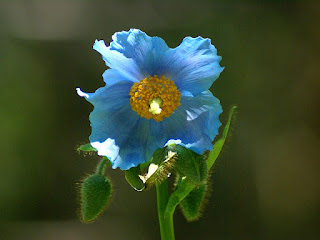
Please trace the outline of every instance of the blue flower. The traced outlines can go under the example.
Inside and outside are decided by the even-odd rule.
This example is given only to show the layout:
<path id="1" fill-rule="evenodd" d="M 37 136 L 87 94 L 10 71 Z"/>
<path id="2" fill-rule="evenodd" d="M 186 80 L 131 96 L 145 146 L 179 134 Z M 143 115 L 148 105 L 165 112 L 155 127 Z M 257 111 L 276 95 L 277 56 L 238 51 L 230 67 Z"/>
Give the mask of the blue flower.
<path id="1" fill-rule="evenodd" d="M 212 150 L 212 141 L 217 134 L 220 126 L 219 116 L 222 112 L 222 108 L 218 99 L 214 97 L 208 89 L 219 76 L 223 69 L 219 64 L 221 57 L 217 55 L 217 50 L 211 43 L 210 39 L 186 37 L 178 47 L 172 49 L 168 47 L 164 40 L 158 37 L 150 37 L 138 29 L 132 29 L 128 31 L 123 31 L 114 34 L 110 46 L 106 46 L 103 40 L 95 41 L 93 48 L 100 53 L 107 66 L 110 68 L 103 73 L 103 78 L 106 85 L 98 89 L 93 93 L 84 93 L 77 87 L 78 95 L 84 97 L 95 107 L 90 116 L 92 131 L 90 138 L 91 145 L 97 149 L 99 155 L 108 157 L 112 163 L 113 168 L 120 167 L 123 171 L 149 160 L 155 150 L 162 147 L 169 141 L 177 141 L 192 150 L 200 154 L 207 150 Z"/>

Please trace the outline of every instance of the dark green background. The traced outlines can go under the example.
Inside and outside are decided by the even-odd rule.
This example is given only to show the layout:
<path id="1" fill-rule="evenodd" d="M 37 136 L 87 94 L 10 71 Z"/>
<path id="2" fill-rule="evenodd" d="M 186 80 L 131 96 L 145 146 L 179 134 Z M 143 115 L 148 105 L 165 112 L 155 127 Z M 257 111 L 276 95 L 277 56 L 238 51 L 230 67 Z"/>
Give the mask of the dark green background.
<path id="1" fill-rule="evenodd" d="M 176 239 L 320 239 L 320 163 L 319 158 L 320 138 L 319 134 L 320 80 L 320 6 L 319 1 L 267 1 L 103 1 L 0 1 L 0 240 L 28 239 L 32 240 L 83 240 L 160 239 L 156 211 L 156 198 L 154 189 L 141 193 L 136 192 L 126 183 L 122 171 L 109 169 L 108 174 L 113 182 L 115 193 L 108 209 L 96 223 L 89 225 L 82 224 L 77 219 L 77 200 L 76 183 L 93 169 L 98 157 L 78 155 L 75 150 L 77 146 L 88 141 L 90 130 L 88 116 L 93 107 L 76 95 L 75 87 L 80 87 L 85 91 L 91 92 L 103 84 L 101 76 L 106 67 L 99 54 L 91 48 L 96 38 L 109 42 L 113 33 L 133 27 L 141 29 L 152 36 L 156 35 L 164 38 L 170 47 L 178 46 L 185 36 L 201 36 L 211 38 L 223 59 L 221 63 L 226 68 L 210 90 L 221 100 L 224 112 L 220 119 L 225 123 L 227 110 L 233 102 L 239 105 L 239 112 L 232 136 L 217 163 L 212 177 L 211 196 L 200 222 L 187 223 L 178 210 L 175 216 Z"/>

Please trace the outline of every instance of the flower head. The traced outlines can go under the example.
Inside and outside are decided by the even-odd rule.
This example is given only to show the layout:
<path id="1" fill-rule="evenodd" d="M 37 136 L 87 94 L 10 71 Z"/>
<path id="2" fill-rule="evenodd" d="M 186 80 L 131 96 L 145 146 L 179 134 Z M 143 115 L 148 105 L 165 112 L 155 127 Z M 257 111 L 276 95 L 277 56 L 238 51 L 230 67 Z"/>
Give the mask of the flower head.
<path id="1" fill-rule="evenodd" d="M 168 141 L 177 140 L 186 147 L 200 154 L 207 150 L 212 150 L 212 141 L 217 134 L 220 126 L 219 116 L 222 110 L 219 100 L 213 96 L 208 89 L 219 76 L 223 69 L 219 64 L 221 57 L 217 56 L 217 51 L 209 39 L 186 37 L 178 47 L 171 49 L 160 37 L 150 37 L 138 29 L 133 29 L 113 34 L 111 45 L 106 46 L 103 40 L 95 41 L 93 48 L 100 53 L 109 69 L 104 72 L 103 77 L 106 85 L 100 88 L 94 93 L 85 93 L 77 89 L 79 96 L 84 97 L 95 107 L 90 116 L 92 131 L 90 138 L 91 145 L 98 150 L 98 154 L 109 158 L 114 168 L 120 167 L 123 171 L 149 160 L 155 150 L 164 146 Z"/>

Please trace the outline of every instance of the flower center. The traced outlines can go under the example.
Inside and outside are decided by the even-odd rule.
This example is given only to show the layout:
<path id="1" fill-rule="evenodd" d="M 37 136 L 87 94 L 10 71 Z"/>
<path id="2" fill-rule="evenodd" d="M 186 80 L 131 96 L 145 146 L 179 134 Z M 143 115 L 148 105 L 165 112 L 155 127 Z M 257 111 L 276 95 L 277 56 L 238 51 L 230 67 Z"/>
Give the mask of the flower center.
<path id="1" fill-rule="evenodd" d="M 173 81 L 170 80 L 163 75 L 159 78 L 155 75 L 152 77 L 144 78 L 138 83 L 134 83 L 129 93 L 130 97 L 130 102 L 132 109 L 138 113 L 142 117 L 149 119 L 153 119 L 157 121 L 162 121 L 164 117 L 169 117 L 175 110 L 180 104 L 180 100 L 181 94 L 175 85 Z"/>

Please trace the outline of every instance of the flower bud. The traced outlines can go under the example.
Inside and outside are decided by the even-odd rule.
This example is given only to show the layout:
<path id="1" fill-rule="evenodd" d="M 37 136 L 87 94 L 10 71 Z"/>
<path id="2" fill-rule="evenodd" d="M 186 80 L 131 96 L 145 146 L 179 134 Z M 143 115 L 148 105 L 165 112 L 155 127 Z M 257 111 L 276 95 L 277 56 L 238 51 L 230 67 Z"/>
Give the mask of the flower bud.
<path id="1" fill-rule="evenodd" d="M 193 221 L 197 220 L 201 216 L 201 212 L 204 206 L 205 198 L 207 190 L 207 184 L 205 181 L 204 183 L 200 185 L 195 187 L 180 203 L 180 207 L 183 214 L 187 220 L 188 221 Z"/>
<path id="2" fill-rule="evenodd" d="M 109 201 L 111 194 L 111 185 L 109 180 L 105 176 L 98 174 L 94 174 L 85 178 L 81 186 L 81 217 L 83 222 L 90 222 L 96 219 L 103 211 L 107 205 Z"/>

